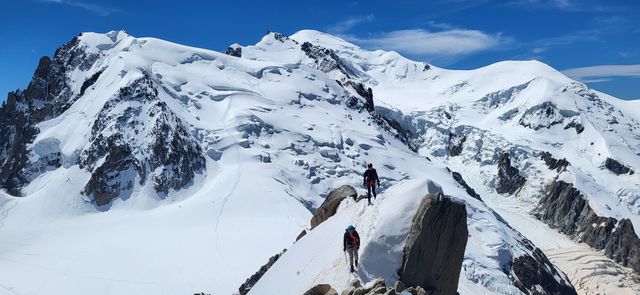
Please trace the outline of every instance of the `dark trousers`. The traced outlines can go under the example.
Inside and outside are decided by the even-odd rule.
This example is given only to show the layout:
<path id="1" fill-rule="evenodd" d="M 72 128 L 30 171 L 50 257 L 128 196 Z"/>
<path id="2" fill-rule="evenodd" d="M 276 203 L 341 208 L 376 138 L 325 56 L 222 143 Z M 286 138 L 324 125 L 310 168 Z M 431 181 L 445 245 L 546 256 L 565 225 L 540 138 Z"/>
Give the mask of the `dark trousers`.
<path id="1" fill-rule="evenodd" d="M 371 203 L 371 192 L 373 191 L 374 200 L 375 199 L 377 198 L 375 181 L 372 182 L 368 183 L 368 195 L 367 193 L 368 202 Z"/>

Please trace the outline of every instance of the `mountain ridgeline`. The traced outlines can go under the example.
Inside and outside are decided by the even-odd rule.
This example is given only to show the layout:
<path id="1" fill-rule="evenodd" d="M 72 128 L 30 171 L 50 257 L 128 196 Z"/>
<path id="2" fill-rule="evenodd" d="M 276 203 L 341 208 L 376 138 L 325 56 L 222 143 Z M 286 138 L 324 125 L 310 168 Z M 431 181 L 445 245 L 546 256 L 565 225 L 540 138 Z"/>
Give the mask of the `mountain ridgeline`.
<path id="1" fill-rule="evenodd" d="M 118 240 L 120 227 L 129 229 L 131 247 L 147 245 L 141 234 L 150 223 L 168 232 L 158 232 L 158 241 L 176 235 L 194 239 L 193 261 L 219 260 L 221 267 L 203 271 L 211 281 L 193 270 L 195 281 L 173 284 L 166 292 L 185 293 L 190 282 L 219 293 L 230 293 L 243 283 L 242 294 L 302 293 L 323 282 L 320 288 L 373 292 L 397 281 L 424 291 L 467 294 L 575 294 L 574 284 L 583 277 L 555 264 L 554 247 L 546 237 L 564 237 L 568 246 L 583 243 L 626 269 L 621 275 L 632 281 L 640 271 L 640 242 L 636 230 L 640 225 L 640 114 L 629 103 L 593 90 L 538 61 L 507 61 L 468 71 L 446 70 L 427 63 L 409 60 L 394 52 L 366 50 L 337 37 L 307 29 L 289 36 L 270 32 L 253 46 L 232 45 L 223 53 L 184 46 L 152 38 L 135 38 L 122 31 L 80 34 L 49 57 L 42 57 L 27 88 L 10 93 L 0 109 L 0 186 L 6 193 L 0 197 L 0 234 L 30 240 L 29 232 L 53 226 L 54 232 L 76 232 L 58 226 L 103 220 L 105 241 Z M 345 262 L 335 245 L 349 223 L 362 230 L 361 268 L 355 275 L 366 284 L 356 287 L 339 266 Z M 360 201 L 363 168 L 372 161 L 380 174 L 381 193 L 371 207 Z M 151 271 L 160 286 L 169 286 L 168 270 L 160 266 Z M 234 245 L 247 235 L 259 236 L 262 243 L 252 243 L 240 252 Z M 124 264 L 123 254 L 114 247 L 102 250 L 104 257 Z M 156 242 L 167 254 L 179 256 L 181 246 Z M 434 235 L 450 242 L 450 247 L 432 243 Z M 144 272 L 134 268 L 121 271 L 134 277 Z M 32 245 L 49 245 L 49 240 L 35 240 Z M 640 283 L 622 287 L 640 290 Z M 178 225 L 192 227 L 185 234 Z"/>

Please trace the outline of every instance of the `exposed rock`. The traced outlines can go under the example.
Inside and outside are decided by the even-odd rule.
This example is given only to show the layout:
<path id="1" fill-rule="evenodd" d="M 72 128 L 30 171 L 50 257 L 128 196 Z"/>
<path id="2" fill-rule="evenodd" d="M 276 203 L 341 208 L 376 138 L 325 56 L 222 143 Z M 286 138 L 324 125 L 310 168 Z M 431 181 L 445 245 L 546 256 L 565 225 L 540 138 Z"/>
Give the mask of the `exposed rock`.
<path id="1" fill-rule="evenodd" d="M 464 187 L 467 193 L 472 197 L 481 201 L 482 201 L 479 194 L 477 194 L 475 190 L 469 186 L 466 182 L 462 177 L 460 173 L 453 171 L 452 170 L 452 175 L 455 181 Z"/>
<path id="2" fill-rule="evenodd" d="M 237 44 L 233 44 L 226 49 L 225 54 L 232 56 L 239 57 L 243 56 L 242 55 L 242 48 L 241 46 Z"/>
<path id="3" fill-rule="evenodd" d="M 296 237 L 296 241 L 300 240 L 303 237 L 307 234 L 307 230 L 305 229 L 303 229 L 300 234 Z"/>
<path id="4" fill-rule="evenodd" d="M 559 124 L 563 122 L 565 117 L 562 114 L 556 107 L 553 103 L 547 101 L 539 105 L 532 107 L 525 112 L 520 119 L 519 124 L 523 126 L 534 130 L 538 130 L 542 128 L 549 128 L 554 125 Z"/>
<path id="5" fill-rule="evenodd" d="M 516 278 L 515 284 L 524 294 L 577 294 L 576 291 L 564 274 L 558 273 L 555 268 L 539 248 L 535 248 L 532 252 L 532 256 L 526 255 L 515 258 L 512 263 L 512 271 Z M 541 293 L 541 289 L 546 293 Z"/>
<path id="6" fill-rule="evenodd" d="M 456 134 L 455 134 L 451 132 L 449 133 L 448 148 L 448 152 L 449 156 L 453 156 L 452 157 L 460 155 L 462 151 L 464 142 L 466 141 L 466 135 Z"/>
<path id="7" fill-rule="evenodd" d="M 240 286 L 238 290 L 240 295 L 245 295 L 249 293 L 249 292 L 258 281 L 268 270 L 286 251 L 286 248 L 282 252 L 275 255 L 269 258 L 268 262 L 259 269 L 256 273 L 251 276 Z"/>
<path id="8" fill-rule="evenodd" d="M 402 292 L 406 287 L 402 281 L 396 281 L 396 283 L 394 285 L 394 290 L 398 293 Z"/>
<path id="9" fill-rule="evenodd" d="M 526 179 L 519 174 L 519 170 L 511 165 L 510 157 L 508 153 L 502 153 L 499 160 L 498 165 L 498 177 L 496 185 L 496 191 L 501 194 L 511 194 L 515 192 L 524 185 Z"/>
<path id="10" fill-rule="evenodd" d="M 345 198 L 350 197 L 355 197 L 357 194 L 356 190 L 352 187 L 348 185 L 344 185 L 332 191 L 331 191 L 319 208 L 315 211 L 310 223 L 312 229 L 335 214 L 339 205 Z"/>
<path id="11" fill-rule="evenodd" d="M 468 236 L 466 208 L 464 204 L 454 201 L 440 193 L 433 193 L 426 196 L 422 201 L 412 221 L 411 229 L 404 248 L 404 254 L 402 266 L 399 273 L 401 282 L 409 286 L 422 286 L 439 294 L 456 294 L 458 282 Z"/>
<path id="12" fill-rule="evenodd" d="M 574 121 L 572 121 L 570 122 L 564 126 L 564 129 L 568 129 L 573 128 L 575 129 L 577 134 L 581 134 L 584 130 L 585 129 L 583 125 L 581 123 Z"/>
<path id="13" fill-rule="evenodd" d="M 333 289 L 330 285 L 326 284 L 318 284 L 307 291 L 302 295 L 338 295 L 337 291 Z"/>
<path id="14" fill-rule="evenodd" d="M 426 295 L 428 294 L 426 290 L 420 286 L 418 286 L 417 285 L 416 290 L 417 295 Z"/>
<path id="15" fill-rule="evenodd" d="M 55 51 L 53 59 L 45 56 L 41 58 L 30 83 L 26 89 L 8 93 L 7 100 L 0 110 L 0 186 L 13 196 L 19 196 L 22 187 L 40 173 L 40 169 L 27 169 L 29 151 L 27 147 L 36 137 L 39 131 L 36 125 L 41 122 L 54 118 L 63 113 L 79 97 L 73 94 L 69 86 L 67 74 L 76 69 L 85 71 L 90 69 L 97 59 L 98 55 L 85 50 L 85 46 L 77 37 Z"/>
<path id="16" fill-rule="evenodd" d="M 313 59 L 315 63 L 318 70 L 322 71 L 326 73 L 336 70 L 340 71 L 348 78 L 354 77 L 355 75 L 353 71 L 348 67 L 332 49 L 325 48 L 321 46 L 313 44 L 309 42 L 304 42 L 301 46 L 302 51 L 304 51 L 307 56 Z"/>
<path id="17" fill-rule="evenodd" d="M 543 152 L 542 152 L 540 158 L 544 161 L 548 168 L 552 170 L 556 170 L 557 172 L 561 172 L 565 170 L 569 164 L 569 162 L 564 158 L 559 160 L 554 158 L 549 152 L 545 151 Z"/>
<path id="18" fill-rule="evenodd" d="M 627 174 L 633 175 L 634 171 L 628 167 L 615 160 L 611 158 L 607 158 L 605 162 L 605 167 L 616 175 Z"/>
<path id="19" fill-rule="evenodd" d="M 547 189 L 538 207 L 534 212 L 535 216 L 556 229 L 598 250 L 604 250 L 604 254 L 625 266 L 630 267 L 640 274 L 640 240 L 636 234 L 629 219 L 623 219 L 619 221 L 615 218 L 598 216 L 590 206 L 587 199 L 575 188 L 571 184 L 561 181 L 554 181 Z"/>
<path id="20" fill-rule="evenodd" d="M 107 205 L 115 198 L 127 198 L 134 183 L 144 184 L 147 180 L 151 180 L 154 188 L 161 196 L 165 195 L 171 190 L 177 190 L 189 186 L 197 173 L 201 173 L 205 168 L 205 160 L 201 147 L 178 116 L 173 113 L 166 104 L 158 98 L 158 91 L 150 77 L 144 76 L 124 87 L 104 105 L 93 124 L 89 145 L 82 152 L 79 162 L 80 167 L 89 171 L 92 175 L 83 192 L 94 200 L 97 206 Z"/>
<path id="21" fill-rule="evenodd" d="M 354 288 L 358 288 L 362 287 L 361 283 L 359 279 L 353 279 L 355 280 L 351 281 L 350 286 Z"/>

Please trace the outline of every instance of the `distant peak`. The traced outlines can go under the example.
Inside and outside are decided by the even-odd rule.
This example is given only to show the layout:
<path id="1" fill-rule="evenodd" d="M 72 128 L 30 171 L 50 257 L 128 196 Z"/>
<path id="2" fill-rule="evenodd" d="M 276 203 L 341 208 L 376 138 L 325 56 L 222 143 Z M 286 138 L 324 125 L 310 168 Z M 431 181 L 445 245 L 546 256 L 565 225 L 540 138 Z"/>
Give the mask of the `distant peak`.
<path id="1" fill-rule="evenodd" d="M 115 44 L 119 42 L 124 39 L 132 37 L 124 30 L 113 30 L 106 33 L 84 32 L 79 35 L 79 40 L 86 45 L 91 48 L 96 48 L 100 50 L 110 48 Z"/>

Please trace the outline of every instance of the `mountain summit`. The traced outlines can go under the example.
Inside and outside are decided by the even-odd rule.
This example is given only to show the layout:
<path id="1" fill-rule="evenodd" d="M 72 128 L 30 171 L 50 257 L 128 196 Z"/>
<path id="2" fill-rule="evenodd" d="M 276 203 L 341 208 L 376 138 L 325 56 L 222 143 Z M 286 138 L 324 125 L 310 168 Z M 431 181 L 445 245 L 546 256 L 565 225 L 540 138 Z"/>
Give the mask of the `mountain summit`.
<path id="1" fill-rule="evenodd" d="M 355 223 L 361 232 L 363 260 L 357 277 L 365 283 L 380 277 L 393 284 L 403 263 L 403 246 L 409 236 L 422 236 L 412 229 L 412 220 L 426 195 L 444 195 L 466 211 L 468 235 L 458 282 L 459 294 L 563 294 L 601 292 L 639 292 L 640 244 L 636 231 L 640 224 L 640 114 L 629 103 L 593 90 L 538 61 L 507 61 L 468 71 L 442 69 L 424 61 L 412 61 L 395 52 L 365 50 L 338 37 L 305 29 L 290 36 L 270 32 L 253 46 L 231 45 L 224 53 L 184 46 L 153 38 L 136 38 L 123 31 L 80 34 L 49 57 L 42 58 L 27 89 L 10 93 L 0 112 L 0 229 L 1 287 L 17 294 L 145 293 L 178 294 L 200 291 L 230 295 L 272 256 L 288 248 L 249 292 L 253 294 L 300 294 L 320 283 L 346 289 L 350 282 L 339 245 L 344 227 Z M 367 163 L 374 163 L 383 189 L 373 207 L 347 197 L 338 205 L 337 212 L 293 244 L 301 231 L 308 229 L 312 214 L 335 187 L 360 184 Z"/>

